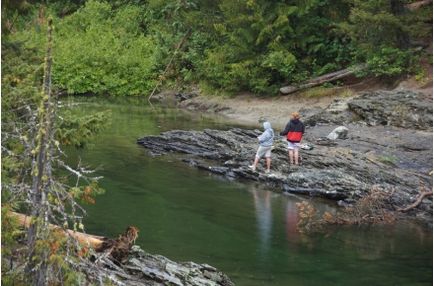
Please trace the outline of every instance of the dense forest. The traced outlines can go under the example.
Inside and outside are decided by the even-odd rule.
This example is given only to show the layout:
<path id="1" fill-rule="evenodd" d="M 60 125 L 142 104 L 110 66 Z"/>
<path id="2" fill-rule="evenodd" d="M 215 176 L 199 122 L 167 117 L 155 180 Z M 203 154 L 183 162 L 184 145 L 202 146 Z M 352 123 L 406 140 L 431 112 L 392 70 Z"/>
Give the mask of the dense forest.
<path id="1" fill-rule="evenodd" d="M 5 256 L 28 263 L 2 267 L 2 282 L 6 285 L 28 285 L 28 278 L 35 286 L 41 278 L 53 285 L 80 283 L 86 278 L 80 274 L 87 251 L 64 239 L 40 231 L 48 229 L 48 221 L 76 230 L 83 230 L 81 209 L 78 203 L 95 203 L 94 196 L 103 192 L 89 170 L 77 165 L 77 169 L 66 165 L 60 157 L 64 146 L 83 146 L 88 138 L 103 128 L 109 114 L 101 113 L 78 117 L 68 110 L 56 113 L 57 97 L 64 95 L 133 96 L 147 98 L 153 89 L 198 87 L 205 93 L 216 95 L 243 92 L 263 96 L 277 95 L 280 86 L 300 83 L 327 73 L 363 65 L 363 69 L 356 73 L 360 77 L 397 78 L 410 75 L 420 79 L 427 75 L 421 63 L 433 61 L 426 49 L 432 40 L 432 5 L 414 5 L 418 1 L 404 0 L 301 0 L 279 1 L 249 0 L 177 0 L 55 1 L 10 0 L 2 2 L 2 188 L 2 263 Z M 39 227 L 26 233 L 18 229 L 16 220 L 7 214 L 12 210 L 32 214 L 39 219 L 33 223 Z M 77 177 L 77 185 L 69 186 L 62 172 L 66 171 Z M 34 268 L 46 273 L 48 269 L 54 269 L 48 277 L 42 274 L 25 276 L 25 272 L 34 274 Z M 27 236 L 31 237 L 28 251 L 19 246 Z M 37 190 L 44 190 L 42 198 L 35 195 Z"/>
<path id="2" fill-rule="evenodd" d="M 422 75 L 423 71 L 418 64 L 426 55 L 423 48 L 431 40 L 432 6 L 428 5 L 412 11 L 405 7 L 412 1 L 305 0 L 299 1 L 118 1 L 109 2 L 84 1 L 36 3 L 8 1 L 2 7 L 4 54 L 5 64 L 9 54 L 8 46 L 15 44 L 33 52 L 44 47 L 44 19 L 49 15 L 53 16 L 55 28 L 53 80 L 56 87 L 71 94 L 97 94 L 147 96 L 159 80 L 163 80 L 164 84 L 180 86 L 197 85 L 211 93 L 221 91 L 232 93 L 246 91 L 258 94 L 277 94 L 278 87 L 286 84 L 302 82 L 312 77 L 360 64 L 367 64 L 367 69 L 359 73 L 360 77 L 369 75 L 391 77 L 410 73 Z"/>

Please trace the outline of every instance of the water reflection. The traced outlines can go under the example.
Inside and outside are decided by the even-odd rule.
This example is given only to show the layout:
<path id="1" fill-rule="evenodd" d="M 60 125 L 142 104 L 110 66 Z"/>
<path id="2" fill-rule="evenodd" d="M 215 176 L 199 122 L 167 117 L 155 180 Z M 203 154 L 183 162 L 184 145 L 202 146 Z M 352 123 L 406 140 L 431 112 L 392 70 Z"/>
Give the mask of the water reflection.
<path id="1" fill-rule="evenodd" d="M 250 186 L 250 192 L 253 197 L 253 201 L 255 210 L 255 214 L 257 225 L 257 232 L 259 240 L 259 252 L 264 259 L 270 249 L 270 245 L 274 235 L 277 233 L 277 229 L 273 231 L 273 207 L 272 202 L 273 192 L 263 190 L 256 186 Z M 286 198 L 282 203 L 281 199 L 276 201 L 281 207 L 283 202 L 284 231 L 284 235 L 290 245 L 302 242 L 302 238 L 297 228 L 297 223 L 299 217 L 296 204 L 298 200 L 291 198 Z M 281 218 L 276 221 L 280 222 Z"/>
<path id="2" fill-rule="evenodd" d="M 257 189 L 254 185 L 251 190 L 253 197 L 258 230 L 260 245 L 259 250 L 262 257 L 267 254 L 270 247 L 270 243 L 272 227 L 272 212 L 270 199 L 271 193 L 270 191 L 262 191 Z"/>
<path id="3" fill-rule="evenodd" d="M 124 230 L 125 225 L 136 224 L 143 232 L 137 243 L 149 252 L 162 254 L 179 261 L 190 260 L 215 266 L 230 276 L 239 285 L 257 286 L 268 285 L 432 285 L 432 233 L 421 228 L 405 225 L 368 227 L 350 226 L 327 227 L 327 232 L 304 235 L 298 233 L 296 227 L 298 216 L 295 202 L 308 199 L 321 212 L 326 211 L 335 212 L 335 204 L 316 199 L 292 195 L 287 197 L 266 190 L 259 184 L 253 187 L 249 183 L 240 187 L 222 180 L 216 180 L 167 156 L 160 159 L 150 158 L 145 151 L 135 143 L 136 138 L 148 134 L 157 134 L 163 130 L 178 129 L 227 128 L 219 123 L 199 122 L 177 113 L 153 112 L 143 106 L 129 107 L 110 105 L 113 115 L 112 124 L 85 148 L 68 152 L 70 160 L 81 155 L 86 162 L 95 166 L 104 164 L 104 187 L 108 192 L 98 198 L 98 203 L 88 207 L 88 232 L 113 236 Z M 89 106 L 79 111 L 84 113 L 105 110 L 106 106 Z M 122 209 L 113 215 L 112 209 Z"/>
<path id="4" fill-rule="evenodd" d="M 357 227 L 353 226 L 335 228 L 333 236 L 337 241 L 341 241 L 343 247 L 349 251 L 353 250 L 359 259 L 368 260 L 377 260 L 384 259 L 392 255 L 400 257 L 404 249 L 408 249 L 414 247 L 422 249 L 427 248 L 427 250 L 432 242 L 433 241 L 425 239 L 430 236 L 422 227 L 415 225 L 402 225 L 397 224 L 393 225 L 383 225 L 361 226 Z M 349 230 L 352 234 L 357 231 L 359 235 L 348 235 Z M 412 245 L 413 246 L 408 246 L 410 240 Z M 417 255 L 417 253 L 413 253 L 413 255 Z"/>
<path id="5" fill-rule="evenodd" d="M 295 200 L 290 200 L 288 199 L 286 203 L 285 221 L 286 229 L 286 237 L 289 243 L 293 243 L 299 241 L 300 237 L 300 234 L 297 229 L 298 215 L 297 209 L 296 202 Z"/>
<path id="6" fill-rule="evenodd" d="M 273 192 L 264 190 L 255 185 L 250 187 L 250 192 L 253 197 L 259 242 L 259 250 L 263 257 L 266 255 L 270 248 L 271 241 L 273 238 L 273 231 L 272 227 L 273 223 L 273 215 L 272 202 Z M 297 228 L 297 223 L 299 217 L 296 204 L 299 200 L 292 198 L 285 198 L 283 202 L 281 200 L 275 201 L 280 205 L 283 203 L 284 231 L 284 235 L 290 245 L 303 242 L 303 238 Z M 278 232 L 274 229 L 274 233 Z M 281 222 L 281 219 L 277 220 Z"/>

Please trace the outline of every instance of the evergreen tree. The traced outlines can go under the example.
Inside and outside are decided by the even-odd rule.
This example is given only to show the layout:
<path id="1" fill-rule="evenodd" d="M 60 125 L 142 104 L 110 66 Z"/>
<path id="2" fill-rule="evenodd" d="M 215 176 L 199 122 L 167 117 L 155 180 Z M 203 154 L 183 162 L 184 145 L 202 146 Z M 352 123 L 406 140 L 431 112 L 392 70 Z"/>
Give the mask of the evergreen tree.
<path id="1" fill-rule="evenodd" d="M 57 123 L 57 101 L 53 95 L 58 93 L 52 90 L 51 77 L 52 25 L 49 19 L 47 28 L 48 38 L 44 69 L 40 68 L 41 56 L 37 48 L 30 49 L 25 47 L 26 41 L 13 41 L 13 32 L 2 40 L 2 170 L 2 227 L 3 231 L 2 244 L 3 254 L 9 254 L 10 261 L 17 260 L 24 262 L 22 257 L 28 257 L 24 263 L 27 275 L 23 275 L 20 268 L 2 267 L 2 282 L 14 285 L 21 283 L 33 285 L 45 285 L 59 281 L 67 281 L 71 284 L 80 284 L 84 276 L 79 273 L 74 274 L 72 270 L 82 263 L 88 265 L 88 261 L 77 256 L 81 248 L 73 239 L 56 234 L 49 226 L 50 222 L 65 228 L 84 229 L 81 221 L 85 212 L 76 201 L 93 202 L 93 197 L 103 191 L 98 187 L 96 179 L 89 176 L 90 171 L 80 167 L 75 169 L 65 164 L 61 158 L 62 153 L 60 144 L 64 139 L 64 134 L 57 131 L 68 129 L 69 138 L 81 133 L 90 134 L 89 130 L 97 130 L 107 118 L 101 114 L 80 119 L 91 123 L 78 126 L 68 126 L 63 118 L 63 124 Z M 9 212 L 18 210 L 32 215 L 27 235 L 17 230 L 18 226 Z M 77 185 L 72 188 L 64 184 L 64 180 L 59 175 L 59 169 L 65 169 L 78 177 Z M 37 90 L 41 83 L 43 87 L 41 92 Z M 82 142 L 87 138 L 80 138 L 77 142 Z M 10 243 L 17 240 L 22 244 Z M 10 262 L 4 265 L 15 265 Z M 2 260 L 7 258 L 2 255 Z"/>

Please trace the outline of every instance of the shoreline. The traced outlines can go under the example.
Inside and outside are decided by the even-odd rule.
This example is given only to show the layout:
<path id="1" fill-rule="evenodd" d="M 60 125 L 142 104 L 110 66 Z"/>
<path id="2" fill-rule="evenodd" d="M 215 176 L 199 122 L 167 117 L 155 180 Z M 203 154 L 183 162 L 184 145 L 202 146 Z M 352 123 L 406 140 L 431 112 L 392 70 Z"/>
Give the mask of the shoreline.
<path id="1" fill-rule="evenodd" d="M 275 186 L 285 192 L 298 192 L 303 189 L 305 194 L 317 194 L 327 196 L 337 191 L 339 196 L 348 198 L 347 205 L 366 195 L 367 188 L 359 186 L 381 184 L 386 187 L 401 189 L 395 199 L 398 208 L 408 205 L 415 201 L 422 190 L 419 181 L 429 188 L 432 184 L 432 92 L 423 93 L 399 88 L 391 91 L 363 92 L 344 97 L 332 96 L 317 98 L 303 98 L 292 96 L 273 98 L 253 98 L 243 95 L 228 99 L 186 95 L 184 99 L 172 92 L 166 92 L 158 98 L 166 106 L 169 98 L 173 106 L 192 112 L 201 112 L 207 115 L 218 115 L 242 127 L 241 131 L 229 130 L 229 134 L 211 135 L 223 145 L 230 141 L 243 142 L 246 136 L 252 138 L 245 142 L 243 160 L 236 159 L 238 151 L 234 150 L 234 157 L 218 154 L 210 166 L 200 158 L 212 156 L 222 147 L 213 146 L 214 142 L 207 136 L 218 131 L 207 131 L 203 134 L 195 131 L 186 131 L 169 137 L 174 138 L 178 136 L 203 141 L 207 147 L 206 154 L 199 150 L 193 150 L 179 142 L 165 142 L 165 133 L 145 141 L 152 153 L 159 155 L 166 153 L 154 147 L 153 140 L 169 149 L 178 150 L 193 155 L 194 159 L 185 162 L 190 165 L 231 178 L 240 177 Z M 276 134 L 283 128 L 289 119 L 287 115 L 294 111 L 299 111 L 306 126 L 306 132 L 303 141 L 315 147 L 314 152 L 301 150 L 303 158 L 307 160 L 308 168 L 303 171 L 290 171 L 288 178 L 283 145 L 278 148 L 280 166 L 276 167 L 278 181 L 249 173 L 244 163 L 255 149 L 255 136 L 247 134 L 237 138 L 240 133 L 260 130 L 246 130 L 250 128 L 261 129 L 257 119 L 265 117 L 271 122 Z M 432 197 L 427 197 L 416 209 L 411 211 L 409 217 L 420 217 L 432 227 Z M 349 129 L 347 137 L 335 140 L 327 140 L 327 135 L 338 126 L 344 126 Z M 329 172 L 331 167 L 333 176 L 322 176 L 324 172 Z M 316 162 L 320 157 L 322 162 Z M 232 145 L 224 147 L 230 149 Z"/>
<path id="2" fill-rule="evenodd" d="M 221 116 L 233 123 L 239 125 L 245 125 L 246 127 L 259 126 L 259 119 L 266 118 L 272 125 L 274 129 L 284 128 L 289 120 L 291 112 L 298 111 L 304 118 L 312 116 L 328 107 L 334 103 L 340 101 L 337 112 L 339 112 L 347 102 L 365 92 L 386 91 L 399 91 L 406 90 L 423 93 L 432 101 L 433 95 L 433 89 L 432 74 L 429 81 L 421 84 L 412 77 L 392 83 L 383 83 L 380 79 L 370 78 L 351 84 L 330 88 L 316 87 L 304 90 L 290 95 L 260 96 L 249 93 L 240 93 L 230 97 L 226 96 L 220 96 L 204 95 L 195 87 L 184 89 L 187 91 L 183 92 L 172 90 L 165 90 L 155 95 L 154 100 L 169 106 L 174 106 L 192 112 L 199 112 Z"/>
<path id="3" fill-rule="evenodd" d="M 217 115 L 221 116 L 238 125 L 243 125 L 247 127 L 251 127 L 258 126 L 258 120 L 264 118 L 270 121 L 274 129 L 283 129 L 290 118 L 290 114 L 295 111 L 299 112 L 303 117 L 309 117 L 316 114 L 327 108 L 334 103 L 339 102 L 337 108 L 336 112 L 342 111 L 347 102 L 365 92 L 386 91 L 396 92 L 406 90 L 422 93 L 432 100 L 433 97 L 432 76 L 430 81 L 422 85 L 412 78 L 392 84 L 385 84 L 374 78 L 367 79 L 351 85 L 347 85 L 331 88 L 316 87 L 289 95 L 267 96 L 259 96 L 248 93 L 240 93 L 232 97 L 222 96 L 212 96 L 203 94 L 195 88 L 188 89 L 185 93 L 174 90 L 165 90 L 154 96 L 154 100 L 168 106 L 174 106 L 192 112 L 202 112 L 208 114 Z"/>

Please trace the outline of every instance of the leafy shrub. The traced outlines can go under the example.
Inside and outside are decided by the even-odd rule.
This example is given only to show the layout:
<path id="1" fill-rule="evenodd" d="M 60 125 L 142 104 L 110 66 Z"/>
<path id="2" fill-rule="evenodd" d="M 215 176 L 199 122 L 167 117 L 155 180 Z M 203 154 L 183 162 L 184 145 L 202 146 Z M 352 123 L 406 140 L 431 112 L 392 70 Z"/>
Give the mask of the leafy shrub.
<path id="1" fill-rule="evenodd" d="M 229 60 L 224 50 L 215 49 L 215 50 L 206 52 L 207 57 L 199 66 L 203 78 L 212 86 L 218 89 L 224 89 L 230 91 L 236 91 L 236 85 L 234 85 L 233 79 L 229 75 L 230 67 L 227 63 Z"/>
<path id="2" fill-rule="evenodd" d="M 395 76 L 403 73 L 408 71 L 411 61 L 411 57 L 409 53 L 396 48 L 387 47 L 383 47 L 376 52 L 370 55 L 367 60 L 367 64 L 368 72 L 376 76 L 382 76 L 380 75 L 391 76 Z"/>
<path id="3" fill-rule="evenodd" d="M 367 63 L 369 74 L 393 76 L 409 72 L 414 61 L 409 49 L 413 40 L 422 40 L 431 36 L 432 9 L 431 5 L 414 12 L 403 12 L 405 1 L 341 0 L 302 1 L 296 5 L 290 1 L 235 1 L 229 0 L 179 1 L 175 0 L 127 1 L 116 1 L 90 0 L 81 7 L 83 0 L 64 5 L 58 0 L 53 0 L 46 10 L 65 17 L 56 21 L 54 69 L 53 78 L 57 85 L 71 93 L 87 93 L 121 95 L 137 95 L 148 94 L 155 84 L 158 75 L 165 69 L 177 46 L 186 34 L 190 35 L 173 59 L 172 64 L 163 78 L 165 84 L 182 85 L 204 83 L 216 91 L 227 92 L 249 91 L 260 94 L 271 93 L 276 94 L 279 86 L 306 81 L 310 78 L 351 66 Z M 44 37 L 38 37 L 44 25 L 37 25 L 42 4 L 35 9 L 26 9 L 25 16 L 15 17 L 16 10 L 7 11 L 1 20 L 9 34 L 18 28 L 27 30 L 19 36 L 36 46 L 43 46 Z"/>
<path id="4" fill-rule="evenodd" d="M 296 57 L 288 51 L 274 51 L 269 53 L 265 56 L 264 60 L 260 66 L 273 70 L 277 71 L 281 76 L 286 77 L 290 77 L 291 73 L 295 70 L 295 65 L 297 61 Z"/>
<path id="5" fill-rule="evenodd" d="M 70 93 L 86 93 L 120 95 L 139 95 L 149 93 L 154 84 L 154 68 L 155 64 L 154 53 L 155 47 L 151 37 L 142 35 L 139 26 L 143 12 L 141 8 L 131 5 L 126 5 L 114 11 L 109 4 L 92 0 L 72 15 L 67 17 L 59 23 L 56 35 L 55 56 L 55 62 L 53 76 L 55 82 L 60 88 L 64 88 Z"/>

